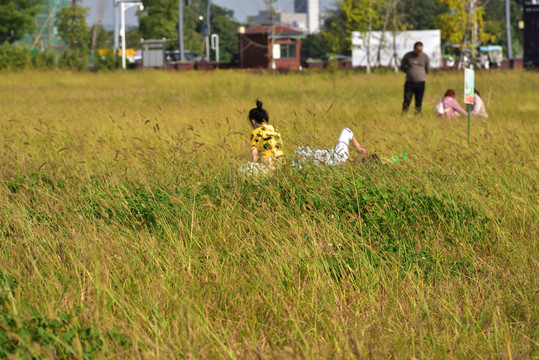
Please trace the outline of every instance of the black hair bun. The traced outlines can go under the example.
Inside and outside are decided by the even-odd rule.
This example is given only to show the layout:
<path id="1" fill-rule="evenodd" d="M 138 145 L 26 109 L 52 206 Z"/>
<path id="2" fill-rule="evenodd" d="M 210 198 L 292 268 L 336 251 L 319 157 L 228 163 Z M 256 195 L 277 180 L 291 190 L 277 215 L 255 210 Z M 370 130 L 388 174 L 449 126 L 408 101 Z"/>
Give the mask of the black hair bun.
<path id="1" fill-rule="evenodd" d="M 267 112 L 263 107 L 262 108 L 263 104 L 260 100 L 256 99 L 256 105 L 257 107 L 250 110 L 249 115 L 249 120 L 253 120 L 257 123 L 269 122 L 269 117 Z"/>

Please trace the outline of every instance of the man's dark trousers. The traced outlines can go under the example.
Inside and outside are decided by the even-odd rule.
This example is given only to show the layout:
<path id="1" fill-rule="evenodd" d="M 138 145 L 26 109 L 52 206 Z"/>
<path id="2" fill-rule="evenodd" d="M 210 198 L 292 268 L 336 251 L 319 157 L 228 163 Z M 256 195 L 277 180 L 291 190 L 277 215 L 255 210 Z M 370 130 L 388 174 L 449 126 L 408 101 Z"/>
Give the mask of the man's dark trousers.
<path id="1" fill-rule="evenodd" d="M 404 98 L 402 110 L 403 112 L 407 112 L 413 97 L 415 94 L 415 113 L 418 114 L 421 112 L 422 102 L 425 89 L 425 82 L 416 82 L 406 81 L 404 87 Z"/>

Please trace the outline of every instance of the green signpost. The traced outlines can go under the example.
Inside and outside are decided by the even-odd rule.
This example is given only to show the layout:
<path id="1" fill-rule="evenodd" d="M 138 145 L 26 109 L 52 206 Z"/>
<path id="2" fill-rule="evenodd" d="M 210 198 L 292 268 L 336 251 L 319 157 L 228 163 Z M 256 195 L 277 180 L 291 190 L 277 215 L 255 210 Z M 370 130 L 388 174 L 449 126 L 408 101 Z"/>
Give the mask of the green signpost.
<path id="1" fill-rule="evenodd" d="M 468 146 L 470 141 L 470 121 L 471 107 L 474 103 L 474 69 L 465 69 L 465 78 L 464 101 L 467 105 L 468 117 Z"/>

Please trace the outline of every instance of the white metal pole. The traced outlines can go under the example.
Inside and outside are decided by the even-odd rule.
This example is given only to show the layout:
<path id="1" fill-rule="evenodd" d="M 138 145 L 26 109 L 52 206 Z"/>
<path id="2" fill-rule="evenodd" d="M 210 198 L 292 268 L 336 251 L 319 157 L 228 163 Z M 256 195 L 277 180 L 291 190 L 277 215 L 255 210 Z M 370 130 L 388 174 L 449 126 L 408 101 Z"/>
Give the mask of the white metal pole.
<path id="1" fill-rule="evenodd" d="M 207 30 L 208 32 L 206 38 L 206 56 L 209 62 L 210 58 L 210 49 L 209 34 L 211 33 L 210 22 L 210 16 L 211 0 L 208 0 L 207 5 L 207 11 L 206 18 Z"/>
<path id="2" fill-rule="evenodd" d="M 123 0 L 122 0 L 121 5 L 121 31 L 120 29 L 122 40 L 122 44 L 121 42 L 122 50 L 122 68 L 126 70 L 126 58 L 125 53 L 126 49 L 125 32 L 125 4 Z"/>

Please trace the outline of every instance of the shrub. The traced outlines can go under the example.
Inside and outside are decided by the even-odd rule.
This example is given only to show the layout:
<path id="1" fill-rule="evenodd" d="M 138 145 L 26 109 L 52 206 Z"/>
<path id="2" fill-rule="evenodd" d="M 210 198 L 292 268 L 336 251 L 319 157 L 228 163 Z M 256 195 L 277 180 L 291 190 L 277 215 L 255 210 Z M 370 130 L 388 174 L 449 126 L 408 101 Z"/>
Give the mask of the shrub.
<path id="1" fill-rule="evenodd" d="M 37 52 L 33 60 L 33 64 L 36 69 L 44 69 L 51 70 L 55 68 L 57 60 L 55 51 L 48 49 L 44 51 Z"/>
<path id="2" fill-rule="evenodd" d="M 107 71 L 112 70 L 119 69 L 121 65 L 121 59 L 118 55 L 114 54 L 111 51 L 104 56 L 97 56 L 94 68 L 97 71 Z"/>
<path id="3" fill-rule="evenodd" d="M 5 44 L 0 46 L 0 70 L 23 70 L 29 67 L 30 63 L 30 54 L 28 48 L 24 46 L 13 46 L 9 44 Z"/>
<path id="4" fill-rule="evenodd" d="M 61 56 L 59 62 L 59 67 L 63 69 L 83 71 L 88 69 L 88 56 L 86 52 L 87 51 L 79 50 L 72 51 L 66 50 Z"/>

